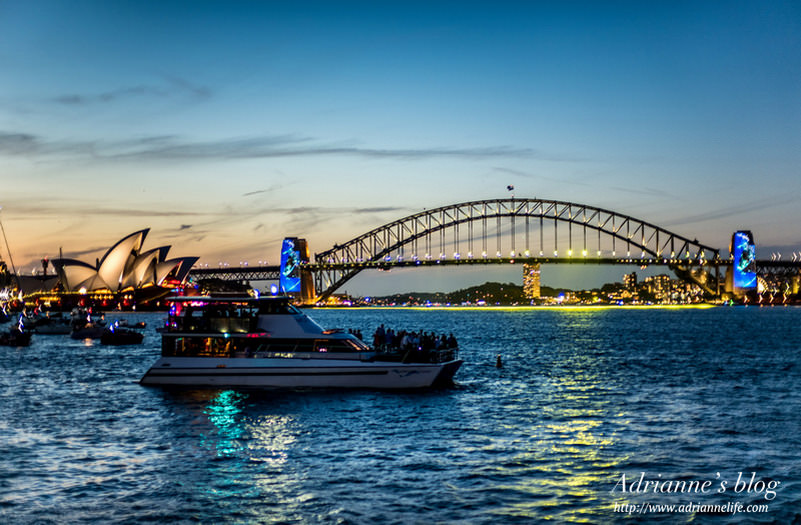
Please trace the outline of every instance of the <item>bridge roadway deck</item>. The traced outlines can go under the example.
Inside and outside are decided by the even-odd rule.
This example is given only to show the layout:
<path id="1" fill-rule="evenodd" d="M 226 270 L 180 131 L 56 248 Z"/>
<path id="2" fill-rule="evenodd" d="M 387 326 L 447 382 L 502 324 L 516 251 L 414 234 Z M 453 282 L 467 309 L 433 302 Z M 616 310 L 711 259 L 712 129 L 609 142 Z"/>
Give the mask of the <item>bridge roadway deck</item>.
<path id="1" fill-rule="evenodd" d="M 303 266 L 306 270 L 313 272 L 331 270 L 365 269 L 388 270 L 394 268 L 466 265 L 511 264 L 568 264 L 601 265 L 669 266 L 673 264 L 681 264 L 681 260 L 629 257 L 582 257 L 531 257 L 503 258 L 417 259 L 328 264 L 308 263 Z M 242 266 L 240 267 L 212 268 L 198 268 L 191 270 L 190 275 L 196 279 L 209 279 L 213 278 L 240 281 L 274 281 L 279 279 L 280 266 Z M 801 261 L 788 261 L 756 260 L 758 273 L 791 274 L 801 272 Z M 706 261 L 707 266 L 727 266 L 731 264 L 730 260 Z"/>
<path id="2" fill-rule="evenodd" d="M 255 281 L 260 280 L 271 281 L 279 279 L 280 271 L 280 266 L 238 266 L 236 267 L 214 268 L 194 268 L 189 272 L 189 276 L 197 280 L 210 279 L 219 279 L 237 281 Z"/>

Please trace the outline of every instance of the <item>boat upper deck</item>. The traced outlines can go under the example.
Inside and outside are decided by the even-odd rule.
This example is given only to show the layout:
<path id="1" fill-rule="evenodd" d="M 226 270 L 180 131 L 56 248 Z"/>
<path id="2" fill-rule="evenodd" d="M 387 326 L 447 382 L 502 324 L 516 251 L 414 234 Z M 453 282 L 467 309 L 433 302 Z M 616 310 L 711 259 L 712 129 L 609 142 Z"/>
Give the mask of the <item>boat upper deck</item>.
<path id="1" fill-rule="evenodd" d="M 170 333 L 239 334 L 268 334 L 284 337 L 305 337 L 318 336 L 327 332 L 291 303 L 291 298 L 278 296 L 256 298 L 250 297 L 220 297 L 196 296 L 174 298 L 168 300 L 171 304 L 164 332 Z"/>

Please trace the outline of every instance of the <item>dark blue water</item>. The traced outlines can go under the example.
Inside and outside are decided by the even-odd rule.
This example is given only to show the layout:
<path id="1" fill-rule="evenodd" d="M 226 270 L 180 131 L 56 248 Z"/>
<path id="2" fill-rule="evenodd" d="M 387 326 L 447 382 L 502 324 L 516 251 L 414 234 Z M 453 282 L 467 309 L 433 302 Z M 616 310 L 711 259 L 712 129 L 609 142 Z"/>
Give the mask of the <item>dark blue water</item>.
<path id="1" fill-rule="evenodd" d="M 619 521 L 788 523 L 801 518 L 801 308 L 716 308 L 704 310 L 314 310 L 311 315 L 327 327 L 359 328 L 370 334 L 381 322 L 393 327 L 457 333 L 465 362 L 454 388 L 422 393 L 352 391 L 259 392 L 231 390 L 168 391 L 140 386 L 136 382 L 158 355 L 159 337 L 150 327 L 143 346 L 113 348 L 57 336 L 36 336 L 30 349 L 0 348 L 0 523 L 134 523 L 149 522 L 248 523 L 531 523 L 546 519 L 598 523 Z M 711 489 L 701 493 L 620 492 L 621 475 L 630 480 L 711 481 Z M 760 511 L 733 515 L 648 509 L 645 514 L 619 512 L 623 505 L 690 504 L 759 506 Z M 739 473 L 759 483 L 734 491 Z M 160 315 L 128 315 L 156 326 Z M 496 354 L 502 354 L 503 368 L 495 368 Z M 721 480 L 728 482 L 727 491 L 718 494 Z"/>

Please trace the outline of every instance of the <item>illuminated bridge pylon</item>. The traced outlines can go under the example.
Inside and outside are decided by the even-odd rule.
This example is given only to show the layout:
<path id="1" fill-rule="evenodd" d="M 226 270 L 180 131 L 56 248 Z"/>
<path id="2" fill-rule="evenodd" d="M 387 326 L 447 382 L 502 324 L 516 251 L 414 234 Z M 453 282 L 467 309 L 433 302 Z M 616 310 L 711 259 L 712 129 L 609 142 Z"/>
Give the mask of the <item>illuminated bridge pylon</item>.
<path id="1" fill-rule="evenodd" d="M 710 294 L 715 294 L 720 278 L 711 279 L 709 269 L 729 263 L 720 259 L 719 250 L 633 217 L 608 210 L 571 202 L 537 199 L 506 198 L 461 203 L 423 211 L 381 226 L 329 250 L 315 254 L 314 261 L 308 268 L 314 272 L 317 301 L 324 300 L 363 269 L 435 263 L 552 262 L 632 264 L 659 264 L 669 266 L 681 277 L 700 285 Z"/>

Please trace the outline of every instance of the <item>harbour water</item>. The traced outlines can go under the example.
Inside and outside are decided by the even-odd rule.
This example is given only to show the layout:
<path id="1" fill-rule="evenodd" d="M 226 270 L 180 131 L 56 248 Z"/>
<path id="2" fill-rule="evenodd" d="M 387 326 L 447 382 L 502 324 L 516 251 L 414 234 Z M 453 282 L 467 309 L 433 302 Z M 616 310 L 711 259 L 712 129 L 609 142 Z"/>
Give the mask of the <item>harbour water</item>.
<path id="1" fill-rule="evenodd" d="M 640 521 L 671 523 L 801 522 L 801 308 L 720 307 L 707 309 L 371 309 L 315 310 L 309 314 L 325 327 L 357 328 L 370 335 L 378 325 L 456 334 L 465 360 L 453 388 L 424 392 L 328 391 L 166 390 L 142 387 L 136 382 L 159 354 L 158 314 L 126 314 L 129 321 L 146 320 L 149 326 L 143 346 L 107 347 L 62 336 L 35 336 L 31 348 L 0 348 L 0 523 L 129 523 L 152 522 L 238 523 L 532 523 L 545 520 L 597 523 Z M 648 480 L 674 482 L 655 489 L 641 490 Z M 728 507 L 711 514 L 691 505 Z"/>

